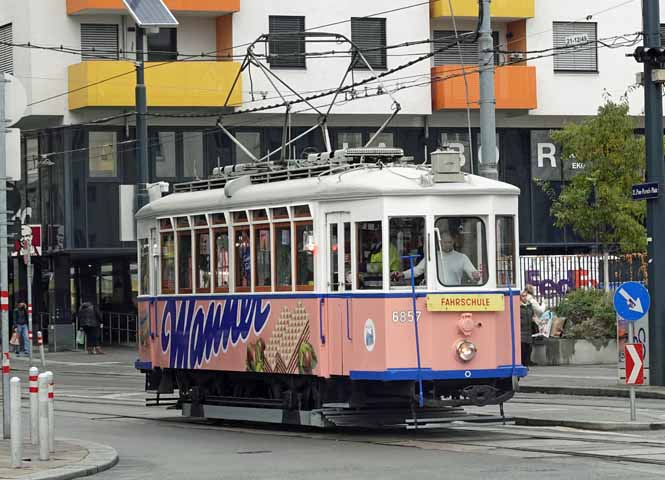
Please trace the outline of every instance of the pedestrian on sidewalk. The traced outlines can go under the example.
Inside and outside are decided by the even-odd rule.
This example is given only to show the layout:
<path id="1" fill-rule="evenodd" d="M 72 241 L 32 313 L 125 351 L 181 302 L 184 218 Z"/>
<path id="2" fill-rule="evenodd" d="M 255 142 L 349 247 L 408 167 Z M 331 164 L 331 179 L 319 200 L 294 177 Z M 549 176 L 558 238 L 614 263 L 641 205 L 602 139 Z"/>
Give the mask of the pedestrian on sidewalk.
<path id="1" fill-rule="evenodd" d="M 28 322 L 27 305 L 23 302 L 19 302 L 14 310 L 13 314 L 14 326 L 21 341 L 22 350 L 25 355 L 29 357 L 31 347 L 28 330 Z M 17 351 L 17 356 L 20 356 L 20 350 Z"/>
<path id="2" fill-rule="evenodd" d="M 525 289 L 520 294 L 520 328 L 521 350 L 521 362 L 523 366 L 528 366 L 532 365 L 531 359 L 532 345 L 533 339 L 532 334 L 538 331 L 538 326 L 533 321 L 534 312 L 532 303 L 529 301 L 528 296 L 529 292 Z"/>
<path id="3" fill-rule="evenodd" d="M 103 354 L 99 342 L 99 335 L 101 320 L 99 312 L 91 302 L 85 302 L 81 304 L 78 314 L 80 326 L 83 330 L 86 336 L 87 350 L 89 354 Z"/>

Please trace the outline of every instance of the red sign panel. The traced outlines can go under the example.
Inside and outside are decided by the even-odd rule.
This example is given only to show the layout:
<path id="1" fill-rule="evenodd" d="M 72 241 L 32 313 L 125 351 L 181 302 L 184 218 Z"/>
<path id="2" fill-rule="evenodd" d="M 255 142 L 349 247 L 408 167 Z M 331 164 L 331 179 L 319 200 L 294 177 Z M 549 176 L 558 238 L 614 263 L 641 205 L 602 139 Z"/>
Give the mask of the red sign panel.
<path id="1" fill-rule="evenodd" d="M 644 356 L 644 346 L 640 343 L 636 344 L 625 344 L 625 351 L 626 373 L 626 384 L 636 384 L 640 385 L 644 383 L 644 364 L 643 360 Z"/>
<path id="2" fill-rule="evenodd" d="M 31 256 L 40 256 L 42 253 L 42 244 L 41 225 L 22 225 L 21 227 L 20 238 L 15 240 L 14 245 L 14 250 L 11 256 L 15 256 L 19 255 L 24 256 L 27 252 L 25 248 L 27 246 L 27 242 L 30 242 L 30 249 L 29 251 Z"/>

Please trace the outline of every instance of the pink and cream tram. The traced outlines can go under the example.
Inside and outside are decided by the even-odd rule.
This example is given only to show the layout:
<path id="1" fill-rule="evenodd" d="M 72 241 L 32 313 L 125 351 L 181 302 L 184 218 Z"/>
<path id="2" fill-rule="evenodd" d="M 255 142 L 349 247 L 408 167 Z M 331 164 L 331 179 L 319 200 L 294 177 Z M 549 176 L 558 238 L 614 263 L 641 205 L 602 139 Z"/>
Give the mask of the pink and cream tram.
<path id="1" fill-rule="evenodd" d="M 242 419 L 329 426 L 328 411 L 368 412 L 399 408 L 417 414 L 428 409 L 503 403 L 512 397 L 518 380 L 527 370 L 520 365 L 517 224 L 519 190 L 511 185 L 449 169 L 451 152 L 433 153 L 431 165 L 414 165 L 397 149 L 346 149 L 331 155 L 312 155 L 307 161 L 248 165 L 218 169 L 210 179 L 175 186 L 175 193 L 153 200 L 137 214 L 140 273 L 138 369 L 147 374 L 146 389 L 161 394 L 177 392 L 182 414 L 214 418 Z M 412 276 L 408 258 L 414 259 Z"/>

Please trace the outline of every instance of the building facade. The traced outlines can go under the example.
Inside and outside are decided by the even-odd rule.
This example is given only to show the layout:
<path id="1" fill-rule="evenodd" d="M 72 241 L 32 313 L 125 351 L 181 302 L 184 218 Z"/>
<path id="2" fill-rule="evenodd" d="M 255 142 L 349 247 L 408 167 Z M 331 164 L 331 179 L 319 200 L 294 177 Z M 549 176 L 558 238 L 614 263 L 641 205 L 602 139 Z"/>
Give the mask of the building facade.
<path id="1" fill-rule="evenodd" d="M 269 75 L 255 65 L 241 71 L 248 46 L 262 34 L 314 31 L 341 35 L 360 47 L 375 72 L 383 73 L 382 84 L 374 80 L 342 94 L 327 119 L 332 148 L 364 145 L 383 123 L 394 106 L 389 91 L 402 109 L 376 142 L 401 147 L 419 162 L 438 146 L 446 143 L 463 152 L 465 171 L 479 172 L 478 44 L 450 47 L 450 39 L 476 29 L 478 9 L 470 0 L 438 1 L 426 6 L 403 0 L 353 2 L 349 0 L 326 1 L 314 8 L 306 0 L 164 0 L 179 21 L 179 26 L 147 35 L 146 81 L 149 111 L 149 181 L 179 182 L 204 177 L 216 166 L 246 162 L 251 158 L 216 127 L 220 113 L 224 125 L 257 159 L 277 150 L 282 142 L 285 108 L 252 112 L 245 111 L 296 99 L 283 84 L 307 96 L 338 87 L 352 59 L 342 37 L 331 43 L 290 40 L 256 44 L 254 51 Z M 24 222 L 43 225 L 43 256 L 36 261 L 35 309 L 66 323 L 82 301 L 91 299 L 111 311 L 131 311 L 137 288 L 135 244 L 131 227 L 132 197 L 137 175 L 134 106 L 136 32 L 134 23 L 119 0 L 5 0 L 0 10 L 0 50 L 0 69 L 17 77 L 25 85 L 30 105 L 22 122 L 23 178 L 15 187 L 21 195 L 19 215 Z M 624 54 L 633 52 L 627 41 L 642 29 L 639 3 L 559 0 L 493 0 L 491 13 L 496 53 L 497 146 L 500 178 L 521 188 L 520 244 L 523 251 L 558 254 L 591 251 L 595 246 L 551 225 L 549 200 L 537 183 L 547 179 L 556 188 L 584 167 L 561 158 L 549 135 L 550 130 L 595 114 L 605 98 L 627 97 L 632 115 L 642 116 L 643 92 L 634 85 L 639 66 Z M 317 122 L 326 97 L 293 106 L 288 126 L 292 139 Z M 288 154 L 298 158 L 327 149 L 319 129 L 298 140 Z M 24 297 L 23 269 L 16 260 L 13 264 L 14 298 Z M 372 76 L 365 66 L 356 62 L 345 81 L 354 84 Z M 396 68 L 434 50 L 434 56 L 393 72 Z"/>

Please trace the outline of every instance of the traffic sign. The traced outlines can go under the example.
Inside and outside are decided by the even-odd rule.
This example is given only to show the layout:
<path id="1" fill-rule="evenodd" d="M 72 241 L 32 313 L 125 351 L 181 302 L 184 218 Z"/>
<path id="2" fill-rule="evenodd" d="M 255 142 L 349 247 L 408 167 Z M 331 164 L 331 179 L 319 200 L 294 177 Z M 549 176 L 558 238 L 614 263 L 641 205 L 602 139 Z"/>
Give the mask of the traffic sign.
<path id="1" fill-rule="evenodd" d="M 617 313 L 620 317 L 627 321 L 633 322 L 638 320 L 645 316 L 649 309 L 650 305 L 650 299 L 648 291 L 643 285 L 638 282 L 625 282 L 616 291 L 614 297 L 614 306 Z"/>
<path id="2" fill-rule="evenodd" d="M 626 371 L 626 384 L 636 384 L 640 385 L 644 383 L 644 364 L 643 360 L 644 354 L 644 349 L 642 344 L 626 344 L 625 347 Z"/>
<path id="3" fill-rule="evenodd" d="M 656 182 L 649 182 L 651 183 L 636 184 L 632 186 L 632 199 L 635 200 L 651 199 L 659 197 L 659 184 Z"/>

